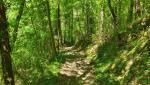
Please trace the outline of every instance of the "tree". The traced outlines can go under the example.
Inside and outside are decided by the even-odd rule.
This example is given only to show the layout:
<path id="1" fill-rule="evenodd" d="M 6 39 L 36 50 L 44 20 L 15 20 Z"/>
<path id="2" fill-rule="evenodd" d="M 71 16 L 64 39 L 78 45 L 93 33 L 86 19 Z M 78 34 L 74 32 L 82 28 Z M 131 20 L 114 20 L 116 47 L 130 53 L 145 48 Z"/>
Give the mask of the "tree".
<path id="1" fill-rule="evenodd" d="M 56 28 L 57 33 L 58 41 L 57 39 L 58 45 L 57 47 L 58 49 L 59 52 L 59 48 L 62 43 L 62 35 L 61 26 L 61 22 L 60 9 L 60 0 L 57 0 L 57 30 Z"/>
<path id="2" fill-rule="evenodd" d="M 139 17 L 141 16 L 141 9 L 140 4 L 140 0 L 136 0 L 135 3 L 136 1 L 136 16 Z"/>
<path id="3" fill-rule="evenodd" d="M 14 78 L 14 76 L 12 66 L 11 51 L 9 39 L 8 30 L 8 24 L 6 16 L 6 8 L 4 4 L 3 0 L 0 0 L 0 49 L 2 60 L 2 66 L 4 81 L 5 85 L 15 85 Z"/>
<path id="4" fill-rule="evenodd" d="M 50 9 L 49 0 L 46 0 L 47 12 L 48 23 L 50 35 L 50 40 L 51 54 L 53 56 L 55 56 L 57 53 L 56 49 L 54 36 L 52 27 L 51 22 L 51 16 Z"/>
<path id="5" fill-rule="evenodd" d="M 86 12 L 86 24 L 85 25 L 87 26 L 84 26 L 88 29 L 86 30 L 87 32 L 87 37 L 88 35 L 87 39 L 88 37 L 87 41 L 89 45 L 92 41 L 92 37 L 94 26 L 94 19 L 92 11 L 91 1 L 86 1 L 85 5 L 86 7 L 85 6 L 86 10 L 85 8 Z"/>
<path id="6" fill-rule="evenodd" d="M 134 4 L 134 0 L 130 0 L 130 6 L 128 12 L 127 22 L 128 24 L 132 22 L 133 20 L 133 10 Z"/>
<path id="7" fill-rule="evenodd" d="M 15 21 L 16 21 L 15 24 L 15 25 L 13 33 L 13 37 L 12 48 L 13 48 L 17 38 L 18 33 L 19 23 L 21 19 L 21 15 L 22 17 L 24 7 L 26 0 L 21 0 L 21 2 L 18 14 Z"/>
<path id="8" fill-rule="evenodd" d="M 117 14 L 116 14 L 114 9 L 111 4 L 111 0 L 108 0 L 108 6 L 113 18 L 114 28 L 116 28 L 116 33 L 118 29 L 117 24 L 118 26 L 117 19 Z"/>

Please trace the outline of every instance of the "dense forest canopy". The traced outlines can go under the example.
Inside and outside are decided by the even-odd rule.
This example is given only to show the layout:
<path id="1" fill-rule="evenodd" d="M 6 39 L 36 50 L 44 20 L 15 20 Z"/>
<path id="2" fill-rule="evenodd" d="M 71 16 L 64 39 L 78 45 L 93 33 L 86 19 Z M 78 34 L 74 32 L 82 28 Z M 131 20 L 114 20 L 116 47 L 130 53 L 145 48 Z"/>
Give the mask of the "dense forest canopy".
<path id="1" fill-rule="evenodd" d="M 150 85 L 150 0 L 0 0 L 0 64 L 0 85 Z"/>

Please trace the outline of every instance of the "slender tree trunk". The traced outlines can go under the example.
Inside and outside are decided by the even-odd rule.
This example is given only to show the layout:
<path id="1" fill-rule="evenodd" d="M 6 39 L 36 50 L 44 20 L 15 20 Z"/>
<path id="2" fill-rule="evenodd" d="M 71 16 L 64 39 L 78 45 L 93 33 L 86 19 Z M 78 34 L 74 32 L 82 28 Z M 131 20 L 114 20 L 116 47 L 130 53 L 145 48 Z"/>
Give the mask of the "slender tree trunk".
<path id="1" fill-rule="evenodd" d="M 70 40 L 68 41 L 69 43 L 68 42 L 69 46 L 71 44 L 71 40 L 72 36 L 71 33 L 72 35 L 71 30 L 72 32 L 71 28 L 72 30 L 71 25 L 71 20 L 70 16 L 71 17 L 69 13 L 68 19 L 69 17 L 68 21 L 68 29 L 69 27 L 68 31 L 67 40 Z"/>
<path id="2" fill-rule="evenodd" d="M 62 43 L 62 34 L 61 27 L 61 23 L 60 10 L 60 0 L 58 0 L 57 15 L 57 30 L 58 42 L 58 48 L 57 46 L 59 52 L 59 48 Z"/>
<path id="3" fill-rule="evenodd" d="M 117 13 L 115 13 L 115 9 L 113 8 L 111 4 L 111 0 L 106 1 L 108 2 L 108 6 L 110 11 L 113 18 L 114 30 L 115 36 L 116 34 L 118 38 L 119 25 L 118 27 L 118 24 Z M 116 39 L 117 39 L 117 38 L 116 37 Z"/>
<path id="4" fill-rule="evenodd" d="M 55 56 L 57 53 L 55 46 L 56 48 L 55 43 L 55 41 L 52 27 L 51 22 L 51 18 L 50 7 L 49 0 L 46 0 L 47 12 L 48 23 L 50 35 L 50 42 L 51 40 L 50 45 L 52 53 L 52 56 Z"/>
<path id="5" fill-rule="evenodd" d="M 104 37 L 104 33 L 105 35 L 104 30 L 104 26 L 105 24 L 104 23 L 105 11 L 104 5 L 103 4 L 101 8 L 100 8 L 99 21 L 99 30 L 100 38 L 103 42 L 105 38 Z M 104 4 L 104 1 L 103 2 Z"/>
<path id="6" fill-rule="evenodd" d="M 0 3 L 0 49 L 2 61 L 2 66 L 4 81 L 5 85 L 15 85 L 14 78 L 14 76 L 12 66 L 11 51 L 9 41 L 8 28 L 8 24 L 5 12 L 6 12 L 6 10 L 3 0 L 1 0 Z"/>
<path id="7" fill-rule="evenodd" d="M 130 6 L 128 12 L 129 13 L 127 19 L 127 24 L 130 24 L 133 20 L 133 10 L 134 4 L 134 0 L 130 0 Z"/>
<path id="8" fill-rule="evenodd" d="M 136 17 L 140 17 L 141 15 L 141 11 L 140 4 L 140 0 L 136 0 Z"/>
<path id="9" fill-rule="evenodd" d="M 70 32 L 72 33 L 70 33 L 71 39 L 71 46 L 74 42 L 74 37 L 73 36 L 74 32 L 73 34 L 74 26 L 74 11 L 72 7 L 71 14 L 71 27 L 69 28 L 71 28 Z"/>
<path id="10" fill-rule="evenodd" d="M 112 15 L 115 28 L 117 25 L 117 16 L 114 9 L 113 8 L 111 4 L 111 0 L 108 0 L 108 6 Z"/>
<path id="11" fill-rule="evenodd" d="M 87 37 L 88 35 L 87 39 L 88 37 L 87 44 L 90 44 L 92 40 L 92 35 L 93 31 L 91 31 L 95 28 L 93 26 L 92 28 L 93 21 L 92 17 L 93 19 L 91 10 L 90 6 L 90 3 L 92 3 L 87 1 L 85 4 L 86 4 L 86 21 L 87 33 Z"/>
<path id="12" fill-rule="evenodd" d="M 117 9 L 119 9 L 117 11 L 118 15 L 117 13 L 118 17 L 118 28 L 124 27 L 122 26 L 123 22 L 122 24 L 122 17 L 121 19 L 122 15 L 122 1 L 120 0 L 118 0 L 118 4 L 119 4 Z"/>
<path id="13" fill-rule="evenodd" d="M 20 6 L 18 15 L 17 15 L 14 29 L 13 33 L 13 37 L 12 48 L 14 47 L 15 41 L 16 43 L 18 33 L 19 23 L 21 19 L 22 13 L 23 15 L 23 11 L 25 4 L 26 0 L 22 0 Z"/>
<path id="14" fill-rule="evenodd" d="M 64 16 L 65 20 L 64 26 L 65 28 L 64 35 L 64 39 L 63 44 L 66 44 L 67 38 L 66 40 L 67 36 L 67 28 L 66 30 L 68 22 L 67 19 L 66 15 Z"/>

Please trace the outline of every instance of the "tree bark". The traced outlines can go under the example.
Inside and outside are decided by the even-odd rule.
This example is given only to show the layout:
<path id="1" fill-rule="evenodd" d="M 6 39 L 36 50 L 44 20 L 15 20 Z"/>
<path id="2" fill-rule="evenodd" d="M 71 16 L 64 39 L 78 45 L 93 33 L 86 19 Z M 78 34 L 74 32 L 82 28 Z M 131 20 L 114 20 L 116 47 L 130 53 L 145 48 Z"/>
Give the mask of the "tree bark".
<path id="1" fill-rule="evenodd" d="M 62 34 L 61 27 L 61 23 L 60 10 L 60 0 L 58 0 L 58 4 L 57 7 L 58 5 L 57 10 L 57 30 L 58 42 L 58 48 L 57 46 L 59 52 L 59 48 L 62 43 Z"/>
<path id="2" fill-rule="evenodd" d="M 2 66 L 4 81 L 5 85 L 15 85 L 14 79 L 14 75 L 12 67 L 12 66 L 11 51 L 9 41 L 8 26 L 8 24 L 6 16 L 6 10 L 3 0 L 1 0 L 0 3 L 0 49 L 2 61 Z"/>
<path id="3" fill-rule="evenodd" d="M 50 35 L 50 45 L 52 53 L 52 56 L 55 56 L 57 53 L 56 49 L 54 36 L 52 27 L 51 22 L 51 18 L 50 7 L 49 0 L 46 0 L 47 12 L 48 23 Z"/>

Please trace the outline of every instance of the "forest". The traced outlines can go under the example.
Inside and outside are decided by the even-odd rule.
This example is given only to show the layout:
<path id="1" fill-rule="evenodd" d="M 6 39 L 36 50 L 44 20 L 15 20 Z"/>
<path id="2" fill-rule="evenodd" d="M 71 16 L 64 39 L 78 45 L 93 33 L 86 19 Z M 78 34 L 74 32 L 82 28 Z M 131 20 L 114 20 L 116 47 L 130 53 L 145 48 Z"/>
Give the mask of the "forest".
<path id="1" fill-rule="evenodd" d="M 0 68 L 0 85 L 150 85 L 150 0 L 0 0 Z"/>

